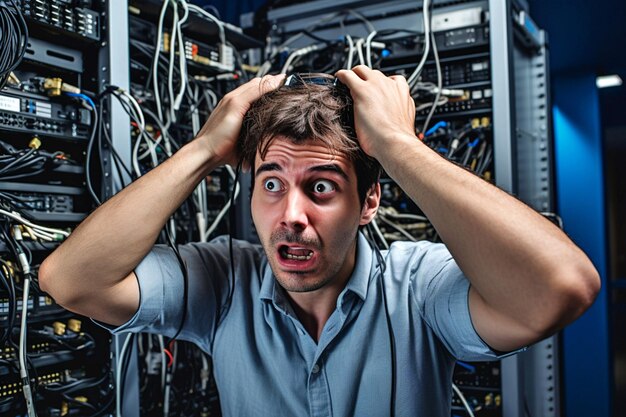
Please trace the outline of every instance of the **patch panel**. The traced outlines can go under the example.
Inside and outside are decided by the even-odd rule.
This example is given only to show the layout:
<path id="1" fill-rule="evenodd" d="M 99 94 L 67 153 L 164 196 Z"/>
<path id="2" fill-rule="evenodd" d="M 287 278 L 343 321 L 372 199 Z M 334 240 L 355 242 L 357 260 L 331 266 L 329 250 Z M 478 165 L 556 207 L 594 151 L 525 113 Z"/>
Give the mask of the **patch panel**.
<path id="1" fill-rule="evenodd" d="M 18 4 L 22 8 L 24 16 L 28 18 L 57 30 L 62 30 L 79 35 L 82 37 L 96 41 L 100 40 L 100 13 L 87 8 L 74 6 L 72 2 L 60 0 L 18 0 Z M 92 3 L 90 1 L 82 3 Z"/>
<path id="2" fill-rule="evenodd" d="M 74 103 L 66 101 L 54 100 L 48 97 L 16 90 L 4 90 L 0 95 L 0 129 L 33 134 L 38 134 L 56 138 L 75 140 L 88 140 L 91 131 L 92 115 L 90 111 Z"/>

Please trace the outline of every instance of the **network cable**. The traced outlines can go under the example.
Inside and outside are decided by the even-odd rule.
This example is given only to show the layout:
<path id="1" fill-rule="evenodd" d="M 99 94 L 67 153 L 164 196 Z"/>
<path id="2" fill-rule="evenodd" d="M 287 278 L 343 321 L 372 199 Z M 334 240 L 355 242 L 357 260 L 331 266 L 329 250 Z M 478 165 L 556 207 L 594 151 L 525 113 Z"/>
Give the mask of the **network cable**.
<path id="1" fill-rule="evenodd" d="M 21 62 L 27 48 L 29 35 L 26 23 L 20 9 L 13 0 L 4 1 L 0 1 L 0 89 L 4 88 L 12 72 Z"/>

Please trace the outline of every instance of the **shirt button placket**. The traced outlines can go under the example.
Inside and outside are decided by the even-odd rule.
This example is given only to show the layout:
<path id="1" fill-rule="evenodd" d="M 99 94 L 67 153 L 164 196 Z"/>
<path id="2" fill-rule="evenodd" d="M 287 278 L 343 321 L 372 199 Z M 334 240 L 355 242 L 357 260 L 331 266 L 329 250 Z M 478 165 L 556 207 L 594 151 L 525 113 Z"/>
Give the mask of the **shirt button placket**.
<path id="1" fill-rule="evenodd" d="M 311 372 L 309 380 L 309 396 L 311 417 L 332 417 L 332 411 L 329 392 L 326 379 L 323 374 L 321 365 L 317 363 L 311 368 Z"/>

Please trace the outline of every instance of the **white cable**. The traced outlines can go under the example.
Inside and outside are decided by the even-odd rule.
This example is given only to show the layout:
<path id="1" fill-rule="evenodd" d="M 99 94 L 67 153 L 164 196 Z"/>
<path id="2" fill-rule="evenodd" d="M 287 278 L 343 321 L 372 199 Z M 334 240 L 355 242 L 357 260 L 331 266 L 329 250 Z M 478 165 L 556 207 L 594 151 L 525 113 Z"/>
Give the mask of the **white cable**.
<path id="1" fill-rule="evenodd" d="M 206 242 L 207 240 L 206 230 L 208 218 L 208 211 L 206 201 L 206 179 L 203 179 L 194 190 L 194 198 L 198 210 L 196 213 L 196 218 L 199 234 L 199 242 Z M 194 137 L 200 129 L 200 121 L 198 108 L 197 104 L 192 113 L 192 126 Z M 200 87 L 197 85 L 194 86 L 192 96 L 195 104 L 199 101 Z M 207 106 L 211 109 L 212 102 L 207 101 Z M 205 95 L 205 99 L 211 96 Z M 212 97 L 216 97 L 214 93 Z"/>
<path id="2" fill-rule="evenodd" d="M 429 103 L 424 103 L 416 107 L 416 112 L 418 112 L 426 109 L 431 107 L 433 103 L 434 102 L 427 102 Z M 442 96 L 438 102 L 437 106 L 440 106 L 447 103 L 449 101 L 448 97 L 444 96 Z"/>
<path id="3" fill-rule="evenodd" d="M 32 395 L 32 392 L 30 384 L 30 379 L 26 365 L 27 360 L 26 345 L 27 340 L 26 337 L 27 317 L 28 301 L 30 284 L 29 273 L 25 273 L 23 285 L 22 305 L 19 346 L 19 355 L 20 377 L 22 381 L 23 394 L 26 402 L 28 414 L 29 417 L 35 417 L 37 416 Z"/>
<path id="4" fill-rule="evenodd" d="M 119 88 L 118 90 L 123 96 L 127 98 L 128 102 L 132 105 L 136 112 L 136 115 L 143 129 L 145 130 L 146 123 L 145 122 L 145 117 L 141 108 L 136 99 L 126 90 L 125 89 Z"/>
<path id="5" fill-rule="evenodd" d="M 116 414 L 117 417 L 122 417 L 121 408 L 121 398 L 123 393 L 121 391 L 122 379 L 121 381 L 122 368 L 122 364 L 125 353 L 132 338 L 132 334 L 127 334 L 126 338 L 119 353 L 119 354 L 116 358 Z"/>
<path id="6" fill-rule="evenodd" d="M 201 382 L 201 390 L 204 391 L 207 389 L 208 384 L 209 366 L 209 362 L 204 352 L 200 352 L 202 361 Z"/>
<path id="7" fill-rule="evenodd" d="M 223 22 L 216 17 L 200 7 L 194 4 L 188 4 L 188 9 L 197 13 L 214 22 L 218 26 L 220 41 L 224 45 L 226 42 L 226 38 L 225 33 L 224 26 Z"/>
<path id="8" fill-rule="evenodd" d="M 174 105 L 173 106 L 174 110 L 179 110 L 188 82 L 185 42 L 182 33 L 182 24 L 187 20 L 189 12 L 188 10 L 188 6 L 185 0 L 178 0 L 183 7 L 185 13 L 176 26 L 179 48 L 179 65 L 180 77 L 181 77 L 179 90 L 174 101 Z"/>
<path id="9" fill-rule="evenodd" d="M 373 39 L 376 35 L 378 31 L 372 31 L 368 36 L 366 40 L 366 52 L 367 66 L 372 69 L 371 52 L 371 44 Z"/>
<path id="10" fill-rule="evenodd" d="M 161 381 L 162 389 L 166 388 L 165 387 L 166 367 L 166 355 L 164 351 L 165 351 L 164 340 L 162 335 L 158 335 L 157 338 L 159 344 L 159 348 L 161 353 L 161 363 L 162 367 L 161 372 Z"/>
<path id="11" fill-rule="evenodd" d="M 64 231 L 59 229 L 50 228 L 42 226 L 37 225 L 21 217 L 22 216 L 18 213 L 9 212 L 2 209 L 0 209 L 0 214 L 7 216 L 13 219 L 34 229 L 38 229 L 45 232 L 49 232 L 55 234 L 59 234 L 65 237 L 69 237 L 69 232 Z"/>
<path id="12" fill-rule="evenodd" d="M 406 219 L 422 221 L 428 221 L 427 217 L 413 214 L 403 213 L 399 213 L 392 207 L 379 207 L 379 212 L 380 214 L 398 219 Z"/>
<path id="13" fill-rule="evenodd" d="M 211 225 L 207 230 L 205 234 L 207 238 L 213 233 L 226 213 L 227 213 L 231 205 L 231 199 L 228 199 L 228 201 L 221 210 L 216 217 Z M 231 166 L 226 164 L 225 166 L 231 177 L 234 180 L 236 176 Z M 235 185 L 234 199 L 238 198 L 239 190 L 239 185 L 238 181 Z"/>
<path id="14" fill-rule="evenodd" d="M 39 235 L 37 232 L 33 231 L 33 236 L 38 239 L 49 242 L 53 242 L 54 240 L 54 239 L 47 236 Z M 32 239 L 35 240 L 37 239 Z"/>
<path id="15" fill-rule="evenodd" d="M 387 219 L 383 216 L 382 215 L 378 217 L 385 223 L 400 233 L 404 236 L 409 240 L 414 242 L 418 240 L 405 230 L 399 225 Z"/>
<path id="16" fill-rule="evenodd" d="M 299 52 L 303 49 L 300 49 L 293 51 L 288 57 L 280 72 L 280 74 L 286 74 L 294 59 L 300 55 Z"/>
<path id="17" fill-rule="evenodd" d="M 276 56 L 278 54 L 286 50 L 287 46 L 304 36 L 305 32 L 310 31 L 319 26 L 329 21 L 342 14 L 344 12 L 334 12 L 324 16 L 314 24 L 308 27 L 302 32 L 297 33 L 286 40 L 281 44 L 277 46 L 275 50 L 264 63 L 260 67 L 256 74 L 257 77 L 261 77 L 267 74 L 270 70 L 272 65 L 272 61 Z"/>
<path id="18" fill-rule="evenodd" d="M 354 50 L 354 44 L 351 36 L 347 34 L 346 33 L 345 37 L 349 47 L 348 57 L 347 58 L 346 69 L 350 70 L 352 67 L 353 58 Z"/>
<path id="19" fill-rule="evenodd" d="M 141 142 L 143 138 L 147 136 L 144 132 L 140 132 L 140 134 L 137 138 L 134 146 L 132 152 L 132 165 L 136 175 L 138 177 L 142 176 L 139 164 L 139 160 L 144 158 L 139 158 L 138 153 Z M 156 153 L 156 144 L 151 142 L 150 140 L 146 139 L 147 144 L 149 153 L 153 167 L 155 167 L 158 165 L 158 161 Z"/>
<path id="20" fill-rule="evenodd" d="M 435 63 L 437 75 L 437 90 L 433 104 L 425 120 L 422 128 L 422 132 L 426 132 L 432 117 L 439 103 L 439 100 L 442 94 L 443 81 L 442 77 L 441 62 L 440 62 L 435 38 L 433 33 L 431 31 L 431 40 L 433 43 L 433 54 L 435 59 Z"/>
<path id="21" fill-rule="evenodd" d="M 423 0 L 423 13 L 424 39 L 425 43 L 424 52 L 419 63 L 417 67 L 407 80 L 410 87 L 414 85 L 420 75 L 429 53 L 430 47 L 430 25 L 429 6 L 430 0 Z"/>
<path id="22" fill-rule="evenodd" d="M 29 234 L 30 233 L 36 237 L 47 241 L 53 241 L 55 237 L 56 236 L 52 234 L 47 232 L 39 231 L 35 229 L 31 228 L 29 228 L 30 230 Z"/>
<path id="23" fill-rule="evenodd" d="M 366 62 L 365 61 L 363 53 L 362 47 L 365 41 L 363 38 L 360 38 L 356 43 L 355 47 L 356 49 L 359 60 L 359 62 L 361 65 L 365 65 Z"/>
<path id="24" fill-rule="evenodd" d="M 163 0 L 163 4 L 160 12 L 159 19 L 157 27 L 157 41 L 154 55 L 153 59 L 152 74 L 154 95 L 156 103 L 156 107 L 159 120 L 163 120 L 163 116 L 161 107 L 159 87 L 158 84 L 158 61 L 160 57 L 160 53 L 162 41 L 163 31 L 163 26 L 165 14 L 169 4 L 170 0 Z"/>
<path id="25" fill-rule="evenodd" d="M 385 249 L 389 249 L 389 245 L 387 241 L 384 237 L 377 223 L 376 219 L 372 219 L 371 223 L 374 230 L 379 239 L 382 243 L 385 248 Z"/>
<path id="26" fill-rule="evenodd" d="M 168 64 L 168 94 L 170 107 L 169 110 L 170 117 L 174 123 L 176 119 L 174 107 L 174 100 L 175 98 L 173 86 L 173 78 L 176 42 L 178 33 L 175 29 L 179 21 L 178 8 L 176 4 L 176 0 L 171 0 L 174 5 L 173 7 L 172 28 L 170 35 L 169 57 Z"/>
<path id="27" fill-rule="evenodd" d="M 170 398 L 171 388 L 171 384 L 176 365 L 177 355 L 178 348 L 176 343 L 172 343 L 172 357 L 171 372 L 167 372 L 167 378 L 164 393 L 163 407 L 163 411 L 164 417 L 169 417 Z"/>
<path id="28" fill-rule="evenodd" d="M 191 114 L 192 130 L 194 138 L 199 131 L 201 127 L 200 125 L 200 121 L 198 108 L 199 92 L 199 85 L 194 85 L 192 94 L 193 102 L 194 102 L 193 106 L 193 110 Z"/>
<path id="29" fill-rule="evenodd" d="M 204 89 L 203 93 L 209 96 L 211 100 L 211 104 L 210 109 L 212 111 L 214 109 L 218 102 L 216 94 L 211 90 L 207 88 L 205 89 Z"/>
<path id="30" fill-rule="evenodd" d="M 454 384 L 452 384 L 452 387 L 454 391 L 457 395 L 461 401 L 469 415 L 469 417 L 475 417 L 472 409 L 471 409 L 464 396 L 458 387 Z"/>
<path id="31" fill-rule="evenodd" d="M 289 70 L 291 65 L 296 58 L 300 57 L 322 48 L 325 45 L 319 44 L 313 44 L 306 47 L 301 48 L 296 50 L 291 53 L 283 66 L 280 73 L 285 75 Z"/>

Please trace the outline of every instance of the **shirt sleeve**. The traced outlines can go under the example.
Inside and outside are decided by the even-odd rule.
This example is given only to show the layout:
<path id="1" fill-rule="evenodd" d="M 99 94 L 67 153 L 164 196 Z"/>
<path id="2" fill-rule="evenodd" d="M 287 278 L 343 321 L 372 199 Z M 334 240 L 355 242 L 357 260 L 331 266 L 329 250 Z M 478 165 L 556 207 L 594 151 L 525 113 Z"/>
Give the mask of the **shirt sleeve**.
<path id="1" fill-rule="evenodd" d="M 117 327 L 102 325 L 114 334 L 125 332 L 143 332 L 159 334 L 171 337 L 177 332 L 183 318 L 183 311 L 187 311 L 179 339 L 193 342 L 210 354 L 212 342 L 217 327 L 226 314 L 230 282 L 230 257 L 227 237 L 220 237 L 208 243 L 195 243 L 178 246 L 179 252 L 187 271 L 188 288 L 186 306 L 184 300 L 184 277 L 180 263 L 174 251 L 166 245 L 155 245 L 135 269 L 140 291 L 140 303 L 137 311 L 129 321 Z M 244 265 L 254 263 L 258 250 L 248 243 L 233 240 L 233 249 L 238 271 Z"/>
<path id="2" fill-rule="evenodd" d="M 512 352 L 497 352 L 492 349 L 480 338 L 473 325 L 469 308 L 469 295 L 470 283 L 461 270 L 445 245 L 426 242 L 421 242 L 416 245 L 408 245 L 402 248 L 409 260 L 410 276 L 409 290 L 421 317 L 456 359 L 470 361 L 480 361 L 500 359 L 527 349 L 523 348 Z"/>

